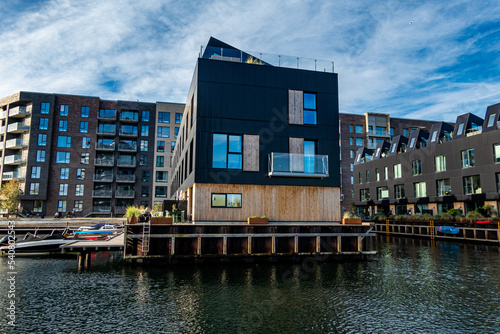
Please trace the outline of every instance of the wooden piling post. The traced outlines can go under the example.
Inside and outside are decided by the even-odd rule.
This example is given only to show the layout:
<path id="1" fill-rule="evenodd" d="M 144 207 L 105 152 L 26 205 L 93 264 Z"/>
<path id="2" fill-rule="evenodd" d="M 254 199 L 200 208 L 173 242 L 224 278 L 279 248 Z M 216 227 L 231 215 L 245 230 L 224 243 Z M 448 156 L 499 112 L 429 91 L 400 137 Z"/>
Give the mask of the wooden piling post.
<path id="1" fill-rule="evenodd" d="M 223 239 L 223 254 L 226 255 L 227 255 L 227 236 L 224 236 Z"/>

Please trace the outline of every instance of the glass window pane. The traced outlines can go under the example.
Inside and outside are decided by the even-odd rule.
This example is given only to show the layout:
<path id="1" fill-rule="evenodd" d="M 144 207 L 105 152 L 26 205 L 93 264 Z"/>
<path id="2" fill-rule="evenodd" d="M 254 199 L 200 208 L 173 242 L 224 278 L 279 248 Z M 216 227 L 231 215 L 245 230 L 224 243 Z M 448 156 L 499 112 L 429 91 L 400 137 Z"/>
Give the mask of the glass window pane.
<path id="1" fill-rule="evenodd" d="M 213 163 L 212 167 L 215 168 L 226 168 L 227 166 L 227 135 L 221 134 L 214 134 L 213 137 Z"/>
<path id="2" fill-rule="evenodd" d="M 226 207 L 226 195 L 224 194 L 212 194 L 212 207 Z"/>
<path id="3" fill-rule="evenodd" d="M 242 142 L 241 136 L 229 136 L 229 152 L 234 153 L 241 153 L 241 140 Z"/>
<path id="4" fill-rule="evenodd" d="M 304 93 L 304 109 L 316 109 L 316 94 L 306 93 Z"/>
<path id="5" fill-rule="evenodd" d="M 241 208 L 241 194 L 227 194 L 227 207 L 240 208 Z"/>
<path id="6" fill-rule="evenodd" d="M 304 124 L 317 124 L 316 113 L 316 111 L 314 110 L 304 110 L 304 121 L 303 119 Z"/>
<path id="7" fill-rule="evenodd" d="M 228 167 L 226 168 L 233 169 L 241 169 L 242 167 L 242 158 L 241 154 L 228 154 Z"/>

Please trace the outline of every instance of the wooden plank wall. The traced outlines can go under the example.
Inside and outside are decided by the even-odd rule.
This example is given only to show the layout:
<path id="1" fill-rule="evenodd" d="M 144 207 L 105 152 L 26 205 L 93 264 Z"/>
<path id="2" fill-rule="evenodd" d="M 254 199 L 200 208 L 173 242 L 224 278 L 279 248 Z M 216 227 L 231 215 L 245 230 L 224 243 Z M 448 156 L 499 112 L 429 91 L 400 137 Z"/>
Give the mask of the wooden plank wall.
<path id="1" fill-rule="evenodd" d="M 266 216 L 272 221 L 315 222 L 337 222 L 341 221 L 340 198 L 340 189 L 335 187 L 276 186 L 270 185 L 243 185 L 221 184 L 207 184 L 195 183 L 193 187 L 193 220 L 198 221 L 214 221 L 239 222 L 246 221 L 248 217 L 257 216 Z M 242 193 L 242 208 L 211 208 L 211 197 L 211 193 Z"/>
<path id="2" fill-rule="evenodd" d="M 289 90 L 289 124 L 296 124 L 303 125 L 303 91 L 293 90 Z"/>
<path id="3" fill-rule="evenodd" d="M 249 135 L 245 134 L 243 137 L 243 171 L 259 171 L 259 135 Z"/>

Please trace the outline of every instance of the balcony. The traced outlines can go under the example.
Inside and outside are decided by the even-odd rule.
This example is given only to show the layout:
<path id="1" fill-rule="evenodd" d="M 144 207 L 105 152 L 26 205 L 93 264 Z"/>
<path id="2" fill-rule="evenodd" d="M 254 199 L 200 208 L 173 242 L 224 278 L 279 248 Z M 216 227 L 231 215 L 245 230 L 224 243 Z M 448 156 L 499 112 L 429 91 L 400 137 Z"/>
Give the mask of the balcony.
<path id="1" fill-rule="evenodd" d="M 95 166 L 113 166 L 114 164 L 114 158 L 95 158 L 94 163 Z"/>
<path id="2" fill-rule="evenodd" d="M 96 182 L 113 182 L 113 174 L 94 174 L 93 177 L 93 181 Z"/>
<path id="3" fill-rule="evenodd" d="M 375 143 L 369 142 L 367 148 L 371 149 L 375 149 L 376 148 L 378 143 Z"/>
<path id="4" fill-rule="evenodd" d="M 133 190 L 117 190 L 115 193 L 115 198 L 134 198 L 135 196 L 135 191 Z"/>
<path id="5" fill-rule="evenodd" d="M 22 155 L 9 155 L 4 157 L 4 164 L 7 165 L 17 165 L 26 163 L 26 157 Z"/>
<path id="6" fill-rule="evenodd" d="M 95 145 L 95 149 L 99 151 L 114 151 L 115 149 L 115 144 L 110 144 L 96 143 Z"/>
<path id="7" fill-rule="evenodd" d="M 118 146 L 118 151 L 125 152 L 137 152 L 137 145 L 132 145 L 120 143 Z"/>
<path id="8" fill-rule="evenodd" d="M 6 141 L 5 148 L 8 149 L 21 149 L 27 147 L 28 147 L 28 145 L 27 141 L 24 141 L 20 138 L 14 138 L 16 139 L 11 139 Z"/>
<path id="9" fill-rule="evenodd" d="M 7 112 L 2 110 L 1 112 L 0 110 L 0 119 L 5 119 L 7 115 Z"/>
<path id="10" fill-rule="evenodd" d="M 117 162 L 117 166 L 120 167 L 130 167 L 135 168 L 136 166 L 136 159 L 125 159 L 119 158 Z"/>
<path id="11" fill-rule="evenodd" d="M 116 129 L 112 128 L 98 128 L 97 131 L 97 135 L 110 136 L 115 136 L 116 134 Z"/>
<path id="12" fill-rule="evenodd" d="M 117 175 L 116 180 L 116 182 L 125 183 L 135 183 L 136 178 L 135 175 Z"/>
<path id="13" fill-rule="evenodd" d="M 0 134 L 4 134 L 5 132 L 6 127 L 4 126 L 0 126 Z"/>
<path id="14" fill-rule="evenodd" d="M 11 179 L 18 180 L 24 180 L 25 178 L 25 174 L 17 171 L 11 171 L 9 172 L 4 172 L 2 175 L 3 180 L 13 180 Z"/>
<path id="15" fill-rule="evenodd" d="M 21 106 L 17 106 L 17 107 L 9 109 L 9 114 L 8 112 L 9 117 L 16 118 L 20 118 L 25 117 L 29 115 L 31 115 L 31 107 Z"/>
<path id="16" fill-rule="evenodd" d="M 112 196 L 112 190 L 93 190 L 92 193 L 92 197 L 95 198 L 111 198 Z"/>
<path id="17" fill-rule="evenodd" d="M 268 176 L 296 177 L 319 178 L 325 178 L 329 176 L 328 163 L 328 155 L 310 155 L 286 153 L 279 153 L 273 152 L 268 157 Z"/>
<path id="18" fill-rule="evenodd" d="M 138 132 L 137 129 L 133 130 L 124 129 L 120 129 L 119 131 L 119 135 L 122 137 L 136 137 L 138 136 Z"/>
<path id="19" fill-rule="evenodd" d="M 111 206 L 93 206 L 92 208 L 92 212 L 95 213 L 107 213 L 111 212 Z"/>
<path id="20" fill-rule="evenodd" d="M 10 133 L 21 133 L 29 131 L 30 127 L 24 123 L 20 122 L 14 122 L 16 123 L 9 124 L 7 127 L 7 132 Z"/>
<path id="21" fill-rule="evenodd" d="M 390 137 L 390 133 L 389 131 L 375 130 L 368 130 L 367 133 L 368 136 L 383 137 Z"/>
<path id="22" fill-rule="evenodd" d="M 116 111 L 114 110 L 100 110 L 97 117 L 98 120 L 105 120 L 103 121 L 110 120 L 116 120 Z"/>
<path id="23" fill-rule="evenodd" d="M 131 113 L 133 112 L 121 112 L 120 117 L 120 121 L 122 122 L 137 123 L 138 121 L 138 114 L 137 112 Z"/>

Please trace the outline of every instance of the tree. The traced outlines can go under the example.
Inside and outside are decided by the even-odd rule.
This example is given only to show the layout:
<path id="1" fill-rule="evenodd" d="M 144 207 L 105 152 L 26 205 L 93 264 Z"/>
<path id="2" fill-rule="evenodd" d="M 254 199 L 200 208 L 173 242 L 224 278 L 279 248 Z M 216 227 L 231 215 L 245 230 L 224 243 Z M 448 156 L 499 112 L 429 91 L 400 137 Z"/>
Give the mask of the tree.
<path id="1" fill-rule="evenodd" d="M 8 210 L 8 212 L 12 212 L 17 208 L 20 201 L 19 197 L 22 192 L 19 187 L 19 182 L 15 180 L 12 180 L 2 186 L 0 190 L 0 205 Z"/>

